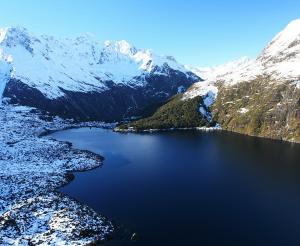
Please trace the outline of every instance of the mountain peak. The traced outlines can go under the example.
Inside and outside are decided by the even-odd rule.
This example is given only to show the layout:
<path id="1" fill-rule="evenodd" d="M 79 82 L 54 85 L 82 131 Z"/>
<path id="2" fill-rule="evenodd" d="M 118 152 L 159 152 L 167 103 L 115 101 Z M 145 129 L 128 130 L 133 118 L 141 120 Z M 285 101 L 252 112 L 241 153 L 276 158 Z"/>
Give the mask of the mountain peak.
<path id="1" fill-rule="evenodd" d="M 31 53 L 33 52 L 33 50 L 31 46 L 33 41 L 40 41 L 37 39 L 32 37 L 34 37 L 34 36 L 30 34 L 26 28 L 22 27 L 6 27 L 8 28 L 4 28 L 0 29 L 0 44 L 4 45 L 8 47 L 13 47 L 19 45 L 23 46 L 23 47 Z"/>
<path id="2" fill-rule="evenodd" d="M 289 60 L 294 57 L 295 54 L 300 52 L 300 19 L 299 19 L 292 21 L 280 32 L 276 35 L 263 51 L 259 57 L 257 58 L 265 62 L 271 61 L 274 62 L 280 62 L 284 60 Z"/>
<path id="3" fill-rule="evenodd" d="M 4 40 L 2 39 L 5 39 L 5 37 L 16 37 L 21 35 L 25 36 L 23 35 L 29 36 L 29 33 L 27 29 L 23 27 L 18 26 L 14 26 L 12 27 L 8 27 L 0 28 L 0 42 Z"/>
<path id="4" fill-rule="evenodd" d="M 219 65 L 211 67 L 191 67 L 187 66 L 187 68 L 203 79 L 205 80 L 214 81 L 229 75 L 242 69 L 248 66 L 252 61 L 253 60 L 246 56 L 244 56 L 236 60 L 230 61 L 226 63 Z"/>
<path id="5" fill-rule="evenodd" d="M 300 33 L 300 19 L 296 19 L 296 20 L 291 21 L 282 32 L 285 32 L 285 35 L 289 34 L 292 35 L 299 35 Z"/>
<path id="6" fill-rule="evenodd" d="M 136 47 L 135 47 L 131 44 L 125 40 L 114 41 L 110 40 L 106 40 L 104 43 L 105 48 L 114 50 L 115 51 L 119 52 L 126 55 L 132 55 L 132 56 L 136 54 L 137 52 L 138 51 Z"/>
<path id="7" fill-rule="evenodd" d="M 80 36 L 76 38 L 58 38 L 46 35 L 35 35 L 30 33 L 26 28 L 18 27 L 4 28 L 0 30 L 0 60 L 12 64 L 13 68 L 13 78 L 20 80 L 28 85 L 38 89 L 43 94 L 51 99 L 63 96 L 65 91 L 95 91 L 99 92 L 109 89 L 106 85 L 106 81 L 110 81 L 116 85 L 123 85 L 137 88 L 145 86 L 146 82 L 145 75 L 154 75 L 152 74 L 169 76 L 168 69 L 176 70 L 184 74 L 189 79 L 190 74 L 173 58 L 156 55 L 149 50 L 142 50 L 138 49 L 128 42 L 124 40 L 116 41 L 105 41 L 103 46 L 95 36 L 89 34 Z"/>

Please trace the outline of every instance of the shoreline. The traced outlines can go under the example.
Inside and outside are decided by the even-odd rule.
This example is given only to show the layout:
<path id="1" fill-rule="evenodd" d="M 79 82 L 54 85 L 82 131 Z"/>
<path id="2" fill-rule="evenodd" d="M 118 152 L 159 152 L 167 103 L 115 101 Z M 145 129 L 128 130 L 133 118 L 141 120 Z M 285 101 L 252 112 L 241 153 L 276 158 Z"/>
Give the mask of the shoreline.
<path id="1" fill-rule="evenodd" d="M 146 133 L 170 131 L 180 131 L 191 130 L 208 132 L 215 131 L 222 131 L 249 136 L 249 135 L 222 129 L 218 127 L 209 128 L 203 127 L 189 128 L 152 129 L 141 131 L 126 130 L 114 128 L 112 124 L 106 124 L 98 122 L 85 123 L 75 123 L 55 117 L 50 121 L 41 120 L 40 114 L 28 107 L 8 106 L 1 106 L 0 111 L 0 163 L 2 168 L 0 172 L 0 179 L 4 182 L 0 183 L 0 244 L 10 244 L 17 243 L 21 244 L 30 243 L 35 244 L 39 242 L 45 243 L 52 243 L 63 242 L 67 245 L 85 245 L 91 243 L 106 241 L 114 232 L 115 228 L 110 221 L 79 201 L 61 193 L 58 189 L 70 183 L 74 177 L 74 173 L 92 170 L 103 165 L 104 157 L 89 150 L 82 150 L 74 148 L 73 144 L 67 141 L 62 141 L 47 137 L 54 132 L 85 127 L 96 128 L 108 128 L 121 133 L 131 132 L 136 133 L 142 132 Z M 292 143 L 294 142 L 277 139 L 265 138 L 285 142 Z"/>
<path id="2" fill-rule="evenodd" d="M 117 127 L 113 129 L 114 132 L 127 133 L 127 132 L 136 133 L 147 133 L 160 132 L 177 131 L 189 131 L 191 130 L 208 132 L 213 131 L 221 131 L 222 129 L 222 128 L 218 126 L 216 127 L 195 127 L 177 128 L 173 128 L 155 129 L 146 129 L 142 130 L 130 129 L 121 129 Z"/>
<path id="3" fill-rule="evenodd" d="M 0 185 L 0 244 L 42 244 L 86 245 L 108 240 L 114 231 L 112 223 L 106 218 L 102 216 L 86 205 L 75 199 L 61 193 L 58 189 L 72 181 L 75 171 L 83 172 L 100 167 L 103 163 L 103 157 L 90 151 L 75 149 L 71 143 L 44 137 L 56 131 L 82 127 L 108 127 L 108 124 L 99 123 L 75 123 L 55 117 L 50 121 L 43 120 L 41 115 L 30 107 L 10 106 L 0 106 L 0 147 L 1 151 L 0 161 L 1 166 L 0 177 L 3 182 Z"/>
<path id="4" fill-rule="evenodd" d="M 110 241 L 115 241 L 115 243 L 129 243 L 134 232 L 120 224 L 112 218 L 104 217 L 113 226 L 113 230 L 108 234 L 108 238 L 104 240 L 104 244 L 110 245 Z M 72 181 L 76 178 L 76 174 L 83 173 L 83 172 L 92 171 L 98 168 L 100 168 L 104 165 L 105 157 L 99 154 L 89 150 L 85 150 L 79 149 L 74 147 L 72 142 L 60 140 L 57 140 L 56 138 L 50 137 L 56 141 L 67 144 L 71 149 L 78 150 L 84 152 L 86 152 L 99 157 L 101 160 L 101 165 L 93 167 L 83 170 L 72 171 L 66 174 L 72 175 L 72 178 L 65 183 L 59 187 L 55 190 L 60 194 L 64 195 L 65 194 L 58 190 L 71 184 Z M 48 130 L 44 131 L 40 137 L 48 137 L 52 134 L 56 132 L 64 131 L 72 129 L 88 128 L 93 129 L 107 129 L 113 132 L 113 128 L 111 127 L 94 126 L 90 128 L 89 126 L 73 126 L 62 129 L 54 130 Z M 68 195 L 72 199 L 83 205 L 85 203 L 73 197 Z M 100 240 L 100 245 L 102 242 Z"/>
<path id="5" fill-rule="evenodd" d="M 121 129 L 117 127 L 113 128 L 114 133 L 115 132 L 124 133 L 157 133 L 161 132 L 180 131 L 197 131 L 208 132 L 219 131 L 232 133 L 245 136 L 270 140 L 277 141 L 294 144 L 300 144 L 300 141 L 288 140 L 280 138 L 275 138 L 255 135 L 251 135 L 246 133 L 243 133 L 227 129 L 224 129 L 219 126 L 215 127 L 204 127 L 176 128 L 153 129 L 135 130 L 137 129 Z"/>

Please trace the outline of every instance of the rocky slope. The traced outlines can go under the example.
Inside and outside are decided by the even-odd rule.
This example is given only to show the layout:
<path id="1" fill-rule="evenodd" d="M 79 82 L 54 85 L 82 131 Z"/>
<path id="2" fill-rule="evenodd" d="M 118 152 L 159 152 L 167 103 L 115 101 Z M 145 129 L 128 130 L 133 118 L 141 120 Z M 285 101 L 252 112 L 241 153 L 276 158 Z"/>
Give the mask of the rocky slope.
<path id="1" fill-rule="evenodd" d="M 215 103 L 211 109 L 215 120 L 221 125 L 223 129 L 249 135 L 284 140 L 296 142 L 300 142 L 300 106 L 299 102 L 300 96 L 300 88 L 298 82 L 288 81 L 275 81 L 269 77 L 258 77 L 250 81 L 236 84 L 229 87 L 220 84 L 218 96 Z"/>
<path id="2" fill-rule="evenodd" d="M 34 35 L 24 28 L 5 28 L 0 30 L 0 97 L 4 96 L 9 103 L 17 103 L 36 107 L 64 117 L 70 117 L 82 120 L 90 120 L 94 119 L 111 121 L 141 114 L 144 109 L 154 104 L 161 103 L 178 92 L 182 92 L 193 83 L 199 81 L 199 77 L 177 62 L 173 57 L 156 55 L 150 50 L 140 50 L 125 41 L 107 41 L 103 44 L 91 35 L 86 35 L 73 39 L 58 39 L 51 36 L 41 35 Z"/>
<path id="3" fill-rule="evenodd" d="M 283 31 L 276 35 L 256 59 L 252 60 L 247 58 L 243 58 L 237 61 L 211 68 L 196 68 L 190 69 L 207 80 L 203 82 L 195 83 L 183 94 L 181 99 L 187 105 L 196 98 L 203 98 L 199 102 L 197 109 L 201 118 L 206 120 L 200 125 L 206 125 L 209 123 L 220 124 L 223 129 L 250 135 L 284 140 L 296 142 L 300 142 L 300 20 L 294 20 Z M 173 127 L 184 122 L 179 117 L 175 123 L 167 127 Z M 161 121 L 164 121 L 167 116 L 160 114 Z M 151 122 L 152 118 L 144 119 L 144 122 L 148 120 Z M 196 110 L 192 107 L 188 107 L 188 110 Z M 148 122 L 148 128 L 153 127 Z"/>
<path id="4" fill-rule="evenodd" d="M 287 140 L 290 141 L 300 142 L 300 37 L 300 20 L 294 20 L 284 30 L 275 36 L 272 40 L 255 60 L 249 62 L 248 65 L 223 77 L 216 80 L 216 84 L 219 88 L 219 93 L 215 103 L 212 108 L 214 119 L 220 123 L 223 129 L 229 130 L 256 136 Z"/>

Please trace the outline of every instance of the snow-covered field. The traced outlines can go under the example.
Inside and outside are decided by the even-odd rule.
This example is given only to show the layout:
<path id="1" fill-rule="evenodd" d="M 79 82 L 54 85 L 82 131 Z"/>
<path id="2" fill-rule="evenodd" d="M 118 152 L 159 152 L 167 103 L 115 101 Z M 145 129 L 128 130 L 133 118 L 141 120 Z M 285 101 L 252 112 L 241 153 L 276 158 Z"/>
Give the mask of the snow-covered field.
<path id="1" fill-rule="evenodd" d="M 5 105 L 0 107 L 0 236 L 0 245 L 85 245 L 100 240 L 104 240 L 107 235 L 113 231 L 113 227 L 111 223 L 88 207 L 56 191 L 57 188 L 69 182 L 71 177 L 70 172 L 85 170 L 97 167 L 102 164 L 102 158 L 90 152 L 73 149 L 70 144 L 39 136 L 45 131 L 58 130 L 67 128 L 84 126 L 84 124 L 77 124 L 55 117 L 52 121 L 47 121 L 34 109 L 26 107 Z M 91 126 L 105 126 L 97 123 L 91 123 Z"/>

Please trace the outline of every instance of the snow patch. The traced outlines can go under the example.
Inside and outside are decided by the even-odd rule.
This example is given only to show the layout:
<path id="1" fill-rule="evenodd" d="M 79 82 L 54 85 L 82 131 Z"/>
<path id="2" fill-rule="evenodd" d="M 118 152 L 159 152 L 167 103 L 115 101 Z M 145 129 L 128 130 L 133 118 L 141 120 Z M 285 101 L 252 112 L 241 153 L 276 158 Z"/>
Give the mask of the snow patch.
<path id="1" fill-rule="evenodd" d="M 179 86 L 177 89 L 177 94 L 183 93 L 185 91 L 185 87 L 183 86 Z"/>
<path id="2" fill-rule="evenodd" d="M 206 95 L 203 98 L 202 96 L 204 104 L 208 109 L 215 101 L 216 96 L 215 92 L 214 92 L 210 90 L 211 91 L 208 91 Z"/>
<path id="3" fill-rule="evenodd" d="M 186 100 L 194 98 L 198 96 L 206 96 L 208 93 L 212 99 L 213 96 L 214 98 L 217 96 L 218 90 L 216 86 L 215 87 L 214 82 L 208 81 L 204 81 L 202 82 L 198 82 L 192 85 L 184 94 L 182 100 Z"/>
<path id="4" fill-rule="evenodd" d="M 205 118 L 206 118 L 208 122 L 211 122 L 212 121 L 212 117 L 211 113 L 207 110 L 208 109 L 202 106 L 200 106 L 199 109 L 200 114 Z"/>
<path id="5" fill-rule="evenodd" d="M 208 122 L 212 122 L 212 115 L 209 109 L 213 104 L 214 103 L 217 96 L 218 90 L 216 86 L 212 82 L 208 81 L 203 81 L 205 82 L 198 82 L 192 85 L 183 95 L 182 100 L 189 100 L 198 96 L 201 96 L 203 100 L 204 105 L 200 105 L 199 110 L 200 114 L 205 118 L 206 118 Z"/>
<path id="6" fill-rule="evenodd" d="M 300 89 L 300 81 L 299 80 L 295 80 L 297 81 L 292 82 L 292 84 L 293 86 L 294 84 L 296 89 Z"/>
<path id="7" fill-rule="evenodd" d="M 238 111 L 239 113 L 244 114 L 248 112 L 250 110 L 246 108 L 240 108 Z"/>

